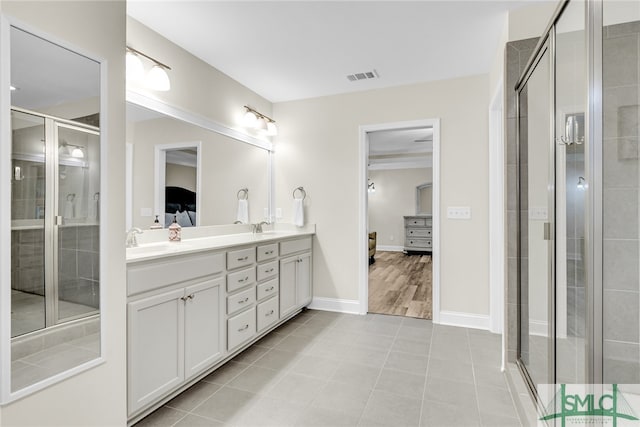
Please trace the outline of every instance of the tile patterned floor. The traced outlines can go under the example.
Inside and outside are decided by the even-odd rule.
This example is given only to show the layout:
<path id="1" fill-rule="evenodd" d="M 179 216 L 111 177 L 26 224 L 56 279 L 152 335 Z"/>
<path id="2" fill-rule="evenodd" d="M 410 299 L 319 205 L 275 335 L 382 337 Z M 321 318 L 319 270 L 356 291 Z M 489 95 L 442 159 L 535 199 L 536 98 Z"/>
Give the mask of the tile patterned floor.
<path id="1" fill-rule="evenodd" d="M 500 336 L 477 330 L 436 325 L 427 320 L 380 315 L 359 316 L 308 310 L 270 334 L 225 365 L 138 423 L 138 427 L 157 426 L 504 426 L 520 426 L 512 398 L 503 375 L 500 371 Z"/>

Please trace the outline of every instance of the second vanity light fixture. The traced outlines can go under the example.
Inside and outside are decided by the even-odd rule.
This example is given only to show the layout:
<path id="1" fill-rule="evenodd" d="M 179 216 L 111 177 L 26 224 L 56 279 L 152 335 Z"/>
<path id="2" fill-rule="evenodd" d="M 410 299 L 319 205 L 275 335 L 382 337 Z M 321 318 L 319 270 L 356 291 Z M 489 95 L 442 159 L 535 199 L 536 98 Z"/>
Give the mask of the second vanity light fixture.
<path id="1" fill-rule="evenodd" d="M 242 120 L 243 127 L 255 129 L 264 132 L 268 136 L 275 136 L 278 132 L 275 120 L 272 119 L 265 115 L 250 107 L 245 105 L 244 107 L 246 110 Z"/>
<path id="2" fill-rule="evenodd" d="M 168 91 L 171 87 L 170 79 L 166 71 L 171 69 L 170 67 L 147 55 L 131 47 L 127 46 L 126 61 L 126 74 L 127 78 L 133 81 L 144 81 L 145 85 L 150 89 L 160 91 Z M 142 62 L 141 57 L 148 59 L 154 64 L 149 72 L 145 74 L 144 66 Z"/>

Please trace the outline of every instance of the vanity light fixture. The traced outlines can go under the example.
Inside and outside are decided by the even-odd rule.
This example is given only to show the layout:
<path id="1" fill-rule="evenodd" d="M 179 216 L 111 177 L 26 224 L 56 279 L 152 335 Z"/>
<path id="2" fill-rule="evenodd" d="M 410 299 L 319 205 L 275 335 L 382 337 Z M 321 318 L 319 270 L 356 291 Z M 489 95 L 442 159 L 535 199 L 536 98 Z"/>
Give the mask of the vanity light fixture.
<path id="1" fill-rule="evenodd" d="M 16 91 L 17 89 L 15 86 L 11 85 L 10 86 L 10 91 Z"/>
<path id="2" fill-rule="evenodd" d="M 63 140 L 60 146 L 59 150 L 62 154 L 63 151 L 67 151 L 72 156 L 70 157 L 79 158 L 84 158 L 84 154 L 83 147 L 82 147 L 78 145 L 70 144 Z"/>
<path id="3" fill-rule="evenodd" d="M 242 120 L 242 123 L 244 127 L 255 129 L 264 132 L 268 136 L 274 136 L 278 134 L 278 132 L 275 120 L 274 120 L 267 116 L 250 107 L 245 105 L 244 107 L 246 110 Z"/>
<path id="4" fill-rule="evenodd" d="M 126 47 L 127 52 L 126 56 L 127 78 L 134 81 L 145 81 L 146 86 L 150 89 L 160 91 L 168 91 L 171 87 L 170 79 L 166 71 L 172 68 L 151 57 L 131 47 Z M 144 67 L 140 58 L 141 56 L 151 61 L 154 65 L 148 73 L 144 76 Z"/>

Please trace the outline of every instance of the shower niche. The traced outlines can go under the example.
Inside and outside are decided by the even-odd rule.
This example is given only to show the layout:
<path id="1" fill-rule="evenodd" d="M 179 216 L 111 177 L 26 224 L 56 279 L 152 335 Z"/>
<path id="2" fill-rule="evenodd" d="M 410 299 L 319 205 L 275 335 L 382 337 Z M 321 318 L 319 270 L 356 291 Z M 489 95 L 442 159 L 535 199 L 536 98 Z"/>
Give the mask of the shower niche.
<path id="1" fill-rule="evenodd" d="M 9 154 L 3 150 L 2 170 L 9 169 L 10 193 L 3 195 L 2 204 L 10 207 L 10 249 L 3 245 L 5 255 L 10 253 L 10 275 L 2 275 L 2 296 L 10 301 L 10 316 L 3 310 L 0 322 L 11 327 L 3 327 L 2 356 L 11 358 L 10 371 L 3 365 L 0 402 L 10 401 L 100 363 L 101 352 L 100 211 L 102 149 L 100 128 L 101 63 L 82 54 L 9 24 L 8 32 L 10 43 L 10 108 L 4 109 L 10 114 Z"/>

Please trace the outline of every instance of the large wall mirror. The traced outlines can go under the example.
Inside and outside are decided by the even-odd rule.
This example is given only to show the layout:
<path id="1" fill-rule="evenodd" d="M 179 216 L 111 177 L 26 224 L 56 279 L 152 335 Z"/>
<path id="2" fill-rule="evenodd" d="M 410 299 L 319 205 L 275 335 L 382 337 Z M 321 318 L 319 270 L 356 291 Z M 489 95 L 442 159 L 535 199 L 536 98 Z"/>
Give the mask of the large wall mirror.
<path id="1" fill-rule="evenodd" d="M 197 125 L 181 115 L 180 111 L 173 109 L 171 115 L 129 100 L 127 106 L 127 142 L 132 145 L 132 177 L 129 185 L 132 196 L 131 209 L 132 226 L 147 229 L 152 225 L 157 214 L 160 224 L 166 226 L 175 218 L 183 227 L 233 224 L 238 221 L 256 223 L 270 218 L 271 183 L 270 151 L 266 148 L 237 139 L 208 128 L 207 123 Z M 241 218 L 239 212 L 239 203 L 248 204 L 248 215 Z M 239 202 L 244 198 L 248 202 Z"/>
<path id="2" fill-rule="evenodd" d="M 102 148 L 100 110 L 101 64 L 93 59 L 11 25 L 10 30 L 11 173 L 2 178 L 11 180 L 10 298 L 11 306 L 11 357 L 10 396 L 2 396 L 6 400 L 18 397 L 62 378 L 61 373 L 78 371 L 98 362 L 101 352 L 100 209 Z"/>

